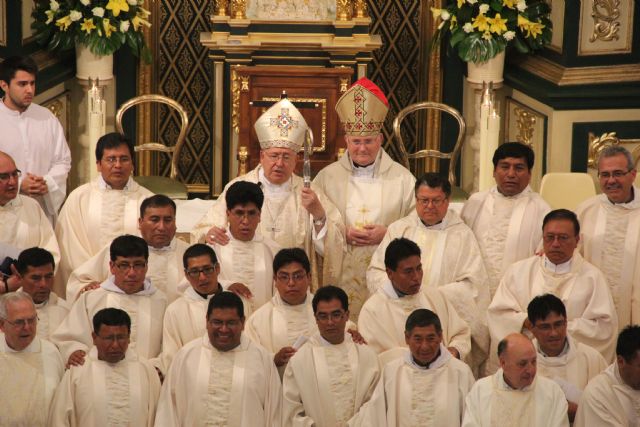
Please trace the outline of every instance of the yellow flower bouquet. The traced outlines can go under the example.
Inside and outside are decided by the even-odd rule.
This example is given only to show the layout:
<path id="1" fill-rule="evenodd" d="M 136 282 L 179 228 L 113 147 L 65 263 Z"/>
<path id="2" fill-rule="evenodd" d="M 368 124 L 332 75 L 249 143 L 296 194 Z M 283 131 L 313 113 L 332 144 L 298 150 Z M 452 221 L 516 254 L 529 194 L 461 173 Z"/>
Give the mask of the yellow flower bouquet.
<path id="1" fill-rule="evenodd" d="M 431 10 L 434 18 L 439 25 L 433 40 L 434 44 L 438 43 L 444 34 L 450 33 L 449 43 L 451 47 L 456 50 L 463 61 L 478 63 L 487 61 L 506 49 L 508 44 L 513 45 L 519 52 L 526 53 L 540 49 L 551 41 L 552 25 L 549 17 L 550 13 L 550 6 L 543 0 L 449 0 L 447 6 L 441 9 L 433 8 Z"/>
<path id="2" fill-rule="evenodd" d="M 37 0 L 33 12 L 34 21 L 32 27 L 37 41 L 44 45 L 51 51 L 65 50 L 74 48 L 76 43 L 84 44 L 96 55 L 102 56 L 112 54 L 124 45 L 128 46 L 134 55 L 140 57 L 148 64 L 151 60 L 151 53 L 145 42 L 142 30 L 144 26 L 150 27 L 149 17 L 150 12 L 143 7 L 143 0 Z"/>

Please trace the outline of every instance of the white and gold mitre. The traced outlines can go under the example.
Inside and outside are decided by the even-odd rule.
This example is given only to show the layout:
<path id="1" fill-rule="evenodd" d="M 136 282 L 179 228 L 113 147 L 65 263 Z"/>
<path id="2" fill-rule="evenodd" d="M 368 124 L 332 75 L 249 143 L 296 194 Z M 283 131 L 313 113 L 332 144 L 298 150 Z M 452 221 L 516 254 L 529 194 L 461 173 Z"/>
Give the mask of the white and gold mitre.
<path id="1" fill-rule="evenodd" d="M 302 150 L 308 127 L 306 122 L 297 108 L 287 99 L 282 99 L 271 107 L 259 117 L 254 126 L 257 136 L 259 140 L 261 149 L 278 148 L 288 148 L 297 153 Z"/>
<path id="2" fill-rule="evenodd" d="M 366 78 L 361 78 L 352 85 L 350 89 L 345 92 L 337 102 L 335 109 L 343 125 L 347 135 L 360 136 L 365 136 L 376 135 L 380 132 L 389 108 L 388 102 L 381 89 L 370 80 Z"/>

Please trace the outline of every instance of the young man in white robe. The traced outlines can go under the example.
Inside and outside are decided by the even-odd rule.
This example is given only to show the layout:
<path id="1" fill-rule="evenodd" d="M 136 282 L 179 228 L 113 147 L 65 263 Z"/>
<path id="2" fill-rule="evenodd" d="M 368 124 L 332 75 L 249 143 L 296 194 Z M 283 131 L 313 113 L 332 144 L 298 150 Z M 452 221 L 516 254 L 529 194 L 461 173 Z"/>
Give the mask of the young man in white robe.
<path id="1" fill-rule="evenodd" d="M 551 209 L 541 196 L 530 188 L 531 173 L 534 163 L 534 152 L 528 145 L 510 141 L 499 146 L 493 157 L 495 186 L 489 190 L 473 194 L 464 205 L 461 215 L 466 224 L 473 230 L 479 244 L 489 278 L 489 287 L 492 298 L 506 269 L 515 262 L 533 256 L 540 243 L 542 220 Z"/>
<path id="2" fill-rule="evenodd" d="M 206 323 L 207 333 L 184 346 L 176 355 L 163 385 L 158 405 L 155 426 L 186 426 L 195 427 L 215 425 L 224 425 L 230 427 L 269 427 L 281 425 L 281 408 L 282 390 L 280 380 L 271 354 L 242 334 L 245 321 L 242 302 L 239 296 L 231 292 L 222 292 L 213 296 L 209 302 L 206 319 L 201 320 Z"/>
<path id="3" fill-rule="evenodd" d="M 567 320 L 565 306 L 559 298 L 551 294 L 536 296 L 529 304 L 527 310 L 531 328 L 531 332 L 535 338 L 533 342 L 538 355 L 537 362 L 538 374 L 554 381 L 562 388 L 568 403 L 568 412 L 569 420 L 573 423 L 581 394 L 590 380 L 602 372 L 607 365 L 602 355 L 592 348 L 573 339 L 567 332 Z"/>
<path id="4" fill-rule="evenodd" d="M 106 308 L 97 312 L 93 319 L 93 345 L 83 365 L 71 367 L 64 375 L 51 405 L 49 420 L 50 426 L 89 427 L 124 425 L 153 427 L 157 401 L 160 391 L 160 379 L 155 369 L 147 362 L 139 359 L 135 352 L 128 350 L 131 327 L 131 319 L 125 311 L 115 308 Z"/>
<path id="5" fill-rule="evenodd" d="M 381 89 L 370 80 L 364 77 L 354 83 L 337 102 L 335 108 L 344 127 L 347 153 L 334 163 L 322 169 L 313 181 L 340 211 L 345 228 L 346 246 L 341 277 L 337 283 L 349 294 L 351 318 L 356 320 L 361 307 L 369 296 L 366 283 L 366 270 L 372 255 L 385 235 L 388 226 L 393 222 L 408 215 L 413 209 L 414 204 L 413 191 L 415 179 L 411 172 L 391 158 L 382 147 L 383 135 L 381 130 L 390 105 Z"/>
<path id="6" fill-rule="evenodd" d="M 552 380 L 536 375 L 536 351 L 531 341 L 523 334 L 513 333 L 504 338 L 498 345 L 500 368 L 495 374 L 481 379 L 476 382 L 467 396 L 462 427 L 487 427 L 491 426 L 512 427 L 568 427 L 567 403 L 561 388 Z"/>
<path id="7" fill-rule="evenodd" d="M 577 412 L 574 426 L 579 427 L 636 427 L 640 426 L 640 325 L 629 325 L 622 330 L 618 337 L 616 352 L 616 360 L 603 372 L 592 380 L 585 389 Z"/>
<path id="8" fill-rule="evenodd" d="M 20 282 L 20 290 L 30 295 L 36 308 L 38 319 L 37 336 L 48 340 L 67 315 L 69 311 L 69 306 L 65 300 L 59 297 L 52 291 L 54 276 L 55 263 L 52 254 L 45 249 L 34 247 L 21 252 L 16 263 L 17 276 Z"/>
<path id="9" fill-rule="evenodd" d="M 283 99 L 268 109 L 257 121 L 254 126 L 260 145 L 260 165 L 250 172 L 231 181 L 206 215 L 194 228 L 191 234 L 191 242 L 202 241 L 211 244 L 225 245 L 230 241 L 226 231 L 228 220 L 225 193 L 229 186 L 239 180 L 260 183 L 264 194 L 264 203 L 260 217 L 259 234 L 275 241 L 282 247 L 298 247 L 304 249 L 312 262 L 313 289 L 323 284 L 335 283 L 339 278 L 342 265 L 344 242 L 344 228 L 340 213 L 316 185 L 305 186 L 302 178 L 294 174 L 298 153 L 302 149 L 308 127 L 302 115 L 290 101 Z"/>
<path id="10" fill-rule="evenodd" d="M 130 235 L 124 235 L 113 240 L 110 249 L 111 260 L 110 264 L 111 276 L 96 289 L 83 292 L 70 309 L 69 314 L 50 338 L 59 348 L 68 366 L 82 365 L 93 343 L 92 334 L 92 318 L 102 308 L 120 308 L 128 313 L 132 320 L 131 337 L 131 347 L 141 358 L 150 359 L 160 355 L 162 339 L 162 321 L 167 304 L 167 299 L 163 292 L 157 289 L 146 276 L 148 255 L 148 245 L 142 238 Z"/>
<path id="11" fill-rule="evenodd" d="M 442 343 L 442 330 L 439 318 L 431 310 L 419 309 L 409 315 L 405 327 L 405 338 L 408 349 L 398 358 L 390 362 L 383 368 L 381 377 L 371 399 L 360 412 L 360 425 L 371 427 L 424 426 L 443 427 L 460 427 L 464 411 L 464 404 L 466 396 L 476 380 L 468 365 L 454 358 Z"/>
<path id="12" fill-rule="evenodd" d="M 149 247 L 149 255 L 147 276 L 157 288 L 164 292 L 170 303 L 179 297 L 187 286 L 184 276 L 182 262 L 183 254 L 189 245 L 176 237 L 176 207 L 175 202 L 166 196 L 158 194 L 144 199 L 140 207 L 140 215 L 138 219 L 138 226 L 141 236 L 147 243 Z M 67 301 L 73 302 L 86 289 L 96 289 L 110 274 L 109 267 L 110 255 L 109 244 L 71 273 L 66 288 Z"/>
<path id="13" fill-rule="evenodd" d="M 12 157 L 0 150 L 0 241 L 15 248 L 19 251 L 32 247 L 41 247 L 51 252 L 56 262 L 60 262 L 60 251 L 56 237 L 49 221 L 39 204 L 30 197 L 18 194 L 20 187 L 20 178 L 23 174 L 17 167 Z"/>
<path id="14" fill-rule="evenodd" d="M 370 398 L 380 376 L 379 362 L 376 353 L 366 345 L 355 344 L 344 330 L 349 317 L 347 293 L 340 288 L 329 285 L 319 289 L 313 297 L 312 305 L 319 333 L 314 335 L 289 361 L 285 370 L 283 381 L 283 399 L 282 422 L 283 427 L 304 425 L 322 427 L 328 427 L 349 425 L 362 407 Z"/>
<path id="15" fill-rule="evenodd" d="M 594 266 L 582 258 L 576 249 L 579 239 L 580 225 L 574 213 L 560 208 L 551 212 L 545 216 L 543 226 L 543 256 L 536 255 L 516 263 L 509 268 L 505 274 L 488 310 L 489 327 L 493 343 L 497 343 L 501 338 L 512 332 L 528 331 L 530 324 L 527 315 L 527 306 L 534 297 L 546 293 L 554 294 L 564 302 L 567 313 L 567 331 L 576 341 L 589 345 L 601 353 L 606 360 L 612 360 L 613 356 L 617 326 L 617 314 L 604 275 Z"/>
<path id="16" fill-rule="evenodd" d="M 70 193 L 60 213 L 55 229 L 62 257 L 56 277 L 54 289 L 58 295 L 65 297 L 67 282 L 70 274 L 111 242 L 116 237 L 125 234 L 139 235 L 137 219 L 141 202 L 153 193 L 135 182 L 132 177 L 135 155 L 133 143 L 126 137 L 115 132 L 101 136 L 96 145 L 96 164 L 99 174 L 96 179 L 77 188 Z"/>
<path id="17" fill-rule="evenodd" d="M 13 292 L 0 296 L 0 360 L 0 377 L 2 381 L 0 388 L 0 397 L 4 403 L 0 415 L 0 426 L 19 426 L 42 427 L 49 426 L 47 419 L 48 412 L 51 401 L 64 372 L 64 363 L 57 349 L 51 342 L 37 337 L 37 325 L 38 319 L 35 307 L 29 295 L 23 292 Z"/>
<path id="18" fill-rule="evenodd" d="M 457 313 L 467 322 L 471 330 L 472 347 L 470 364 L 477 373 L 489 353 L 489 334 L 486 316 L 486 310 L 490 301 L 488 285 L 488 279 L 480 250 L 473 233 L 456 212 L 448 209 L 451 192 L 451 185 L 447 179 L 435 173 L 427 173 L 417 180 L 415 189 L 416 199 L 416 209 L 407 216 L 390 225 L 384 238 L 374 253 L 367 271 L 367 285 L 372 293 L 376 292 L 388 279 L 384 261 L 385 250 L 393 239 L 401 237 L 407 238 L 417 243 L 421 251 L 421 260 L 424 272 L 421 289 L 439 289 L 456 309 Z"/>
<path id="19" fill-rule="evenodd" d="M 220 274 L 218 279 L 225 289 L 233 292 L 245 298 L 245 316 L 249 316 L 272 298 L 274 293 L 272 265 L 274 256 L 280 248 L 276 242 L 262 235 L 257 232 L 264 200 L 264 195 L 259 184 L 246 181 L 237 181 L 228 187 L 225 194 L 225 199 L 227 210 L 229 242 L 225 245 L 213 244 L 220 267 Z"/>
<path id="20" fill-rule="evenodd" d="M 436 313 L 440 319 L 442 326 L 443 343 L 456 358 L 465 359 L 471 350 L 471 338 L 469 326 L 460 316 L 444 294 L 436 288 L 422 290 L 423 273 L 420 249 L 415 242 L 405 238 L 398 238 L 391 241 L 385 250 L 385 263 L 388 279 L 364 304 L 358 320 L 358 330 L 366 341 L 378 354 L 405 345 L 404 326 L 409 314 L 419 308 L 426 308 Z"/>
<path id="21" fill-rule="evenodd" d="M 71 157 L 69 148 L 60 122 L 49 109 L 33 103 L 38 69 L 37 64 L 29 57 L 14 56 L 5 59 L 0 66 L 0 87 L 5 94 L 0 106 L 0 149 L 12 156 L 23 175 L 20 181 L 20 190 L 22 194 L 34 198 L 40 205 L 51 224 L 55 223 L 58 212 L 66 196 L 67 175 L 71 167 Z"/>
<path id="22" fill-rule="evenodd" d="M 637 173 L 632 155 L 622 146 L 611 146 L 603 149 L 598 157 L 598 176 L 602 193 L 584 202 L 576 208 L 576 212 L 582 225 L 581 252 L 586 259 L 600 269 L 607 279 L 618 314 L 618 325 L 620 329 L 629 324 L 640 324 L 640 244 L 640 189 L 633 184 Z"/>

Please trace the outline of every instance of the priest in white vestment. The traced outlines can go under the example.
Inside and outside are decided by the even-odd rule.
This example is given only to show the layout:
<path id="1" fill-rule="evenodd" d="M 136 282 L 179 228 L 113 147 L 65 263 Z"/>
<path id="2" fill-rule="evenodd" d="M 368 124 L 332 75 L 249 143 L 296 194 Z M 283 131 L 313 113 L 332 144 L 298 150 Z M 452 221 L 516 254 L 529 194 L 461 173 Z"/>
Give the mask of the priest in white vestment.
<path id="1" fill-rule="evenodd" d="M 624 328 L 618 338 L 616 350 L 616 360 L 599 375 L 590 381 L 583 394 L 578 410 L 574 426 L 579 427 L 640 427 L 640 325 L 631 325 Z"/>
<path id="2" fill-rule="evenodd" d="M 96 148 L 96 163 L 99 174 L 96 179 L 73 190 L 69 195 L 60 213 L 56 226 L 56 234 L 60 247 L 62 257 L 57 275 L 54 289 L 57 294 L 64 297 L 66 293 L 66 285 L 70 274 L 106 246 L 116 237 L 123 234 L 139 235 L 137 218 L 142 201 L 153 194 L 148 190 L 135 182 L 132 177 L 134 166 L 134 146 L 128 138 L 118 133 L 109 133 L 99 138 Z"/>
<path id="3" fill-rule="evenodd" d="M 147 198 L 142 201 L 138 223 L 141 237 L 146 241 L 149 247 L 149 255 L 147 277 L 151 280 L 155 287 L 164 292 L 170 303 L 179 297 L 187 286 L 184 276 L 183 267 L 183 254 L 189 245 L 176 237 L 176 209 L 175 202 L 166 196 L 158 194 Z M 109 275 L 110 243 L 95 255 L 74 270 L 69 278 L 66 288 L 67 301 L 73 302 L 84 289 L 96 289 Z"/>
<path id="4" fill-rule="evenodd" d="M 302 347 L 290 360 L 285 370 L 283 381 L 283 399 L 282 426 L 306 426 L 329 427 L 350 425 L 362 406 L 369 400 L 380 376 L 380 368 L 376 353 L 366 345 L 355 344 L 345 330 L 349 315 L 348 297 L 343 289 L 328 285 L 319 289 L 313 298 L 312 305 L 319 333 L 312 336 L 307 344 Z"/>
<path id="5" fill-rule="evenodd" d="M 337 283 L 342 265 L 344 242 L 344 228 L 340 213 L 319 188 L 312 184 L 310 188 L 305 185 L 302 178 L 294 174 L 298 152 L 302 149 L 308 128 L 304 118 L 290 101 L 283 99 L 268 109 L 258 120 L 254 126 L 260 143 L 260 165 L 250 172 L 231 181 L 205 216 L 196 226 L 191 234 L 192 242 L 203 240 L 210 244 L 226 245 L 230 241 L 226 231 L 228 220 L 225 193 L 230 185 L 240 180 L 260 183 L 264 194 L 264 203 L 260 217 L 259 231 L 262 236 L 270 238 L 284 248 L 297 247 L 304 249 L 311 259 L 314 283 L 314 289 L 323 284 Z M 321 259 L 322 271 L 318 264 Z"/>
<path id="6" fill-rule="evenodd" d="M 488 309 L 488 317 L 492 343 L 496 343 L 510 333 L 529 329 L 530 324 L 527 318 L 527 306 L 535 296 L 550 293 L 561 299 L 567 310 L 567 330 L 574 339 L 592 347 L 601 353 L 607 361 L 612 360 L 615 348 L 615 336 L 617 329 L 617 314 L 604 275 L 594 266 L 582 258 L 576 249 L 579 239 L 579 224 L 574 213 L 560 208 L 551 212 L 544 218 L 543 239 L 544 255 L 531 257 L 516 263 L 507 270 Z"/>
<path id="7" fill-rule="evenodd" d="M 155 426 L 183 426 L 196 427 L 213 425 L 235 427 L 281 426 L 281 410 L 282 388 L 271 354 L 242 335 L 244 324 L 243 303 L 235 293 L 221 292 L 212 297 L 208 305 L 206 321 L 207 333 L 187 344 L 176 354 L 162 388 L 157 410 Z"/>
<path id="8" fill-rule="evenodd" d="M 102 283 L 98 289 L 85 291 L 73 304 L 68 315 L 52 336 L 52 341 L 58 346 L 67 365 L 72 366 L 82 365 L 87 354 L 93 344 L 92 335 L 92 318 L 100 309 L 113 307 L 126 311 L 131 318 L 132 323 L 130 339 L 132 348 L 141 358 L 148 359 L 155 358 L 161 352 L 162 332 L 162 321 L 167 304 L 166 294 L 156 288 L 146 276 L 147 269 L 148 249 L 147 243 L 141 237 L 126 235 L 114 239 L 111 245 L 110 277 Z"/>
<path id="9" fill-rule="evenodd" d="M 384 259 L 386 248 L 393 239 L 403 237 L 415 242 L 420 246 L 422 266 L 424 272 L 421 289 L 439 289 L 455 308 L 457 312 L 468 324 L 471 330 L 472 347 L 470 363 L 475 371 L 479 370 L 489 351 L 489 334 L 486 316 L 486 310 L 490 302 L 487 275 L 481 253 L 474 234 L 455 211 L 448 209 L 451 192 L 451 185 L 447 179 L 435 173 L 427 173 L 418 179 L 416 186 L 416 209 L 407 216 L 390 225 L 384 238 L 374 253 L 367 271 L 367 282 L 370 292 L 374 293 L 388 280 Z"/>
<path id="10" fill-rule="evenodd" d="M 581 395 L 590 380 L 599 374 L 606 368 L 607 364 L 601 354 L 591 347 L 576 341 L 567 332 L 567 322 L 565 306 L 559 298 L 551 294 L 545 294 L 533 298 L 527 309 L 529 321 L 531 325 L 531 332 L 535 338 L 533 342 L 538 355 L 537 362 L 538 374 L 554 381 L 562 388 L 568 403 L 568 412 L 569 420 L 573 422 Z"/>
<path id="11" fill-rule="evenodd" d="M 20 192 L 37 200 L 49 220 L 54 223 L 60 208 L 66 196 L 67 175 L 71 167 L 71 154 L 60 121 L 49 109 L 33 103 L 35 92 L 36 75 L 38 71 L 37 65 L 30 57 L 7 57 L 0 65 L 0 87 L 4 92 L 4 97 L 0 105 L 0 150 L 12 156 L 23 175 L 20 181 Z"/>
<path id="12" fill-rule="evenodd" d="M 406 216 L 413 210 L 415 178 L 411 172 L 391 158 L 382 147 L 383 135 L 381 131 L 389 106 L 387 99 L 381 89 L 370 80 L 364 77 L 354 83 L 337 102 L 335 108 L 344 127 L 347 153 L 334 163 L 319 171 L 314 182 L 340 211 L 345 228 L 346 246 L 341 276 L 337 284 L 346 291 L 349 297 L 351 317 L 356 320 L 362 306 L 368 297 L 366 271 L 374 252 L 385 235 L 388 226 L 395 221 Z"/>
<path id="13" fill-rule="evenodd" d="M 512 427 L 568 427 L 567 404 L 561 388 L 552 380 L 536 375 L 536 351 L 532 343 L 526 336 L 514 333 L 502 340 L 498 346 L 500 364 L 501 368 L 494 374 L 477 381 L 467 396 L 462 427 L 487 427 L 491 426 Z"/>
<path id="14" fill-rule="evenodd" d="M 20 287 L 19 291 L 23 291 L 31 297 L 36 308 L 38 319 L 37 336 L 49 340 L 54 331 L 62 322 L 69 312 L 69 306 L 66 301 L 51 291 L 53 286 L 55 263 L 52 254 L 45 249 L 34 247 L 21 252 L 16 263 L 16 268 L 20 282 Z"/>
<path id="15" fill-rule="evenodd" d="M 19 188 L 19 180 L 22 174 L 10 156 L 0 151 L 0 241 L 20 250 L 32 247 L 41 247 L 51 252 L 56 262 L 60 262 L 60 251 L 57 240 L 52 227 L 44 212 L 38 203 L 29 197 L 18 194 Z"/>
<path id="16" fill-rule="evenodd" d="M 437 313 L 442 325 L 443 342 L 456 358 L 465 359 L 471 350 L 470 327 L 459 315 L 446 296 L 437 288 L 421 290 L 423 274 L 420 249 L 415 242 L 405 238 L 398 238 L 390 242 L 385 253 L 385 262 L 388 279 L 366 302 L 362 309 L 358 322 L 358 330 L 370 346 L 378 353 L 397 347 L 405 345 L 404 328 L 406 320 L 410 313 L 419 308 L 425 308 Z"/>
<path id="17" fill-rule="evenodd" d="M 0 296 L 0 377 L 2 381 L 0 388 L 0 397 L 3 403 L 0 412 L 0 426 L 18 426 L 41 427 L 49 426 L 47 419 L 48 412 L 51 401 L 64 372 L 64 363 L 57 348 L 49 341 L 39 338 L 36 333 L 38 320 L 36 310 L 30 296 L 23 292 L 14 292 Z"/>
<path id="18" fill-rule="evenodd" d="M 633 185 L 636 175 L 636 170 L 632 155 L 622 146 L 610 146 L 601 151 L 598 162 L 598 175 L 602 193 L 584 202 L 576 208 L 576 212 L 582 225 L 581 251 L 584 257 L 602 271 L 607 279 L 618 314 L 618 325 L 620 329 L 629 324 L 640 324 L 640 244 L 640 188 Z"/>
<path id="19" fill-rule="evenodd" d="M 493 155 L 494 175 L 496 186 L 488 190 L 473 194 L 464 205 L 461 215 L 466 224 L 473 230 L 480 247 L 489 278 L 489 287 L 492 298 L 506 269 L 515 262 L 532 256 L 541 243 L 542 218 L 550 211 L 549 205 L 529 187 L 534 160 L 533 150 L 525 144 L 514 142 L 501 144 Z"/>

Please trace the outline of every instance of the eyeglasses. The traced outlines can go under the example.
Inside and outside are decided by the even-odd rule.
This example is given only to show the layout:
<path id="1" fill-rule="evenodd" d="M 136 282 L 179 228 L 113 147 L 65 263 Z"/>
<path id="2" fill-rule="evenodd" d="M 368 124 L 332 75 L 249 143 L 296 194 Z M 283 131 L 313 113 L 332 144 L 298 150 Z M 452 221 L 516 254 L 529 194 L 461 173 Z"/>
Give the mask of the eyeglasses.
<path id="1" fill-rule="evenodd" d="M 346 312 L 341 310 L 339 310 L 329 313 L 317 313 L 315 316 L 318 321 L 325 322 L 329 320 L 330 319 L 335 322 L 341 320 Z"/>
<path id="2" fill-rule="evenodd" d="M 296 272 L 291 274 L 285 273 L 278 273 L 276 276 L 276 280 L 283 283 L 289 283 L 290 280 L 293 280 L 294 282 L 298 282 L 302 280 L 306 277 L 306 273 L 302 272 Z"/>
<path id="3" fill-rule="evenodd" d="M 2 182 L 2 183 L 6 182 L 11 178 L 18 179 L 20 178 L 22 173 L 19 169 L 13 170 L 15 171 L 4 173 L 0 173 L 0 182 Z"/>
<path id="4" fill-rule="evenodd" d="M 224 326 L 228 328 L 235 328 L 241 325 L 241 320 L 232 320 L 224 321 L 217 319 L 211 319 L 207 322 L 216 328 L 220 328 Z"/>
<path id="5" fill-rule="evenodd" d="M 23 328 L 27 325 L 32 326 L 36 324 L 39 319 L 38 315 L 34 316 L 35 317 L 24 319 L 19 319 L 12 321 L 8 319 L 4 318 L 5 321 L 14 327 L 19 328 Z"/>
<path id="6" fill-rule="evenodd" d="M 116 263 L 115 266 L 119 271 L 124 273 L 130 271 L 128 270 L 132 269 L 136 272 L 140 272 L 146 268 L 147 264 L 146 262 L 138 262 L 133 264 L 125 263 Z"/>
<path id="7" fill-rule="evenodd" d="M 121 156 L 119 157 L 115 156 L 112 156 L 104 158 L 103 159 L 107 164 L 111 166 L 117 163 L 118 161 L 121 165 L 125 165 L 130 164 L 132 160 L 131 157 L 127 156 Z"/>
<path id="8" fill-rule="evenodd" d="M 186 274 L 191 278 L 193 279 L 197 279 L 200 275 L 201 273 L 205 275 L 207 277 L 211 276 L 214 272 L 215 270 L 215 264 L 212 266 L 208 266 L 201 268 L 199 268 L 185 269 Z"/>
<path id="9" fill-rule="evenodd" d="M 261 211 L 252 209 L 250 210 L 234 209 L 229 211 L 231 214 L 237 218 L 241 219 L 245 218 L 249 220 L 252 220 L 260 216 L 260 212 Z"/>
<path id="10" fill-rule="evenodd" d="M 555 241 L 557 239 L 559 243 L 565 243 L 567 242 L 573 237 L 565 234 L 557 234 L 559 235 L 551 234 L 544 234 L 543 236 L 543 240 L 547 243 L 551 243 Z"/>
<path id="11" fill-rule="evenodd" d="M 430 198 L 423 198 L 417 197 L 416 199 L 418 203 L 419 203 L 423 206 L 427 206 L 431 203 L 434 207 L 438 207 L 442 205 L 446 199 L 440 198 L 428 199 Z"/>
<path id="12" fill-rule="evenodd" d="M 631 172 L 631 170 L 625 171 L 619 170 L 615 170 L 617 171 L 609 172 L 599 172 L 598 175 L 600 179 L 602 179 L 606 180 L 612 177 L 615 179 L 617 179 L 621 178 Z"/>
<path id="13" fill-rule="evenodd" d="M 104 336 L 96 335 L 102 340 L 107 341 L 112 343 L 115 342 L 123 343 L 129 341 L 129 335 L 112 335 Z"/>
<path id="14" fill-rule="evenodd" d="M 567 320 L 561 320 L 553 323 L 547 323 L 537 324 L 536 323 L 535 328 L 539 329 L 540 331 L 547 332 L 551 331 L 553 329 L 560 329 L 564 328 L 567 324 Z"/>
<path id="15" fill-rule="evenodd" d="M 269 160 L 275 163 L 276 162 L 281 159 L 284 162 L 288 162 L 294 157 L 290 154 L 286 153 L 276 154 L 278 153 L 267 153 L 266 156 Z"/>

